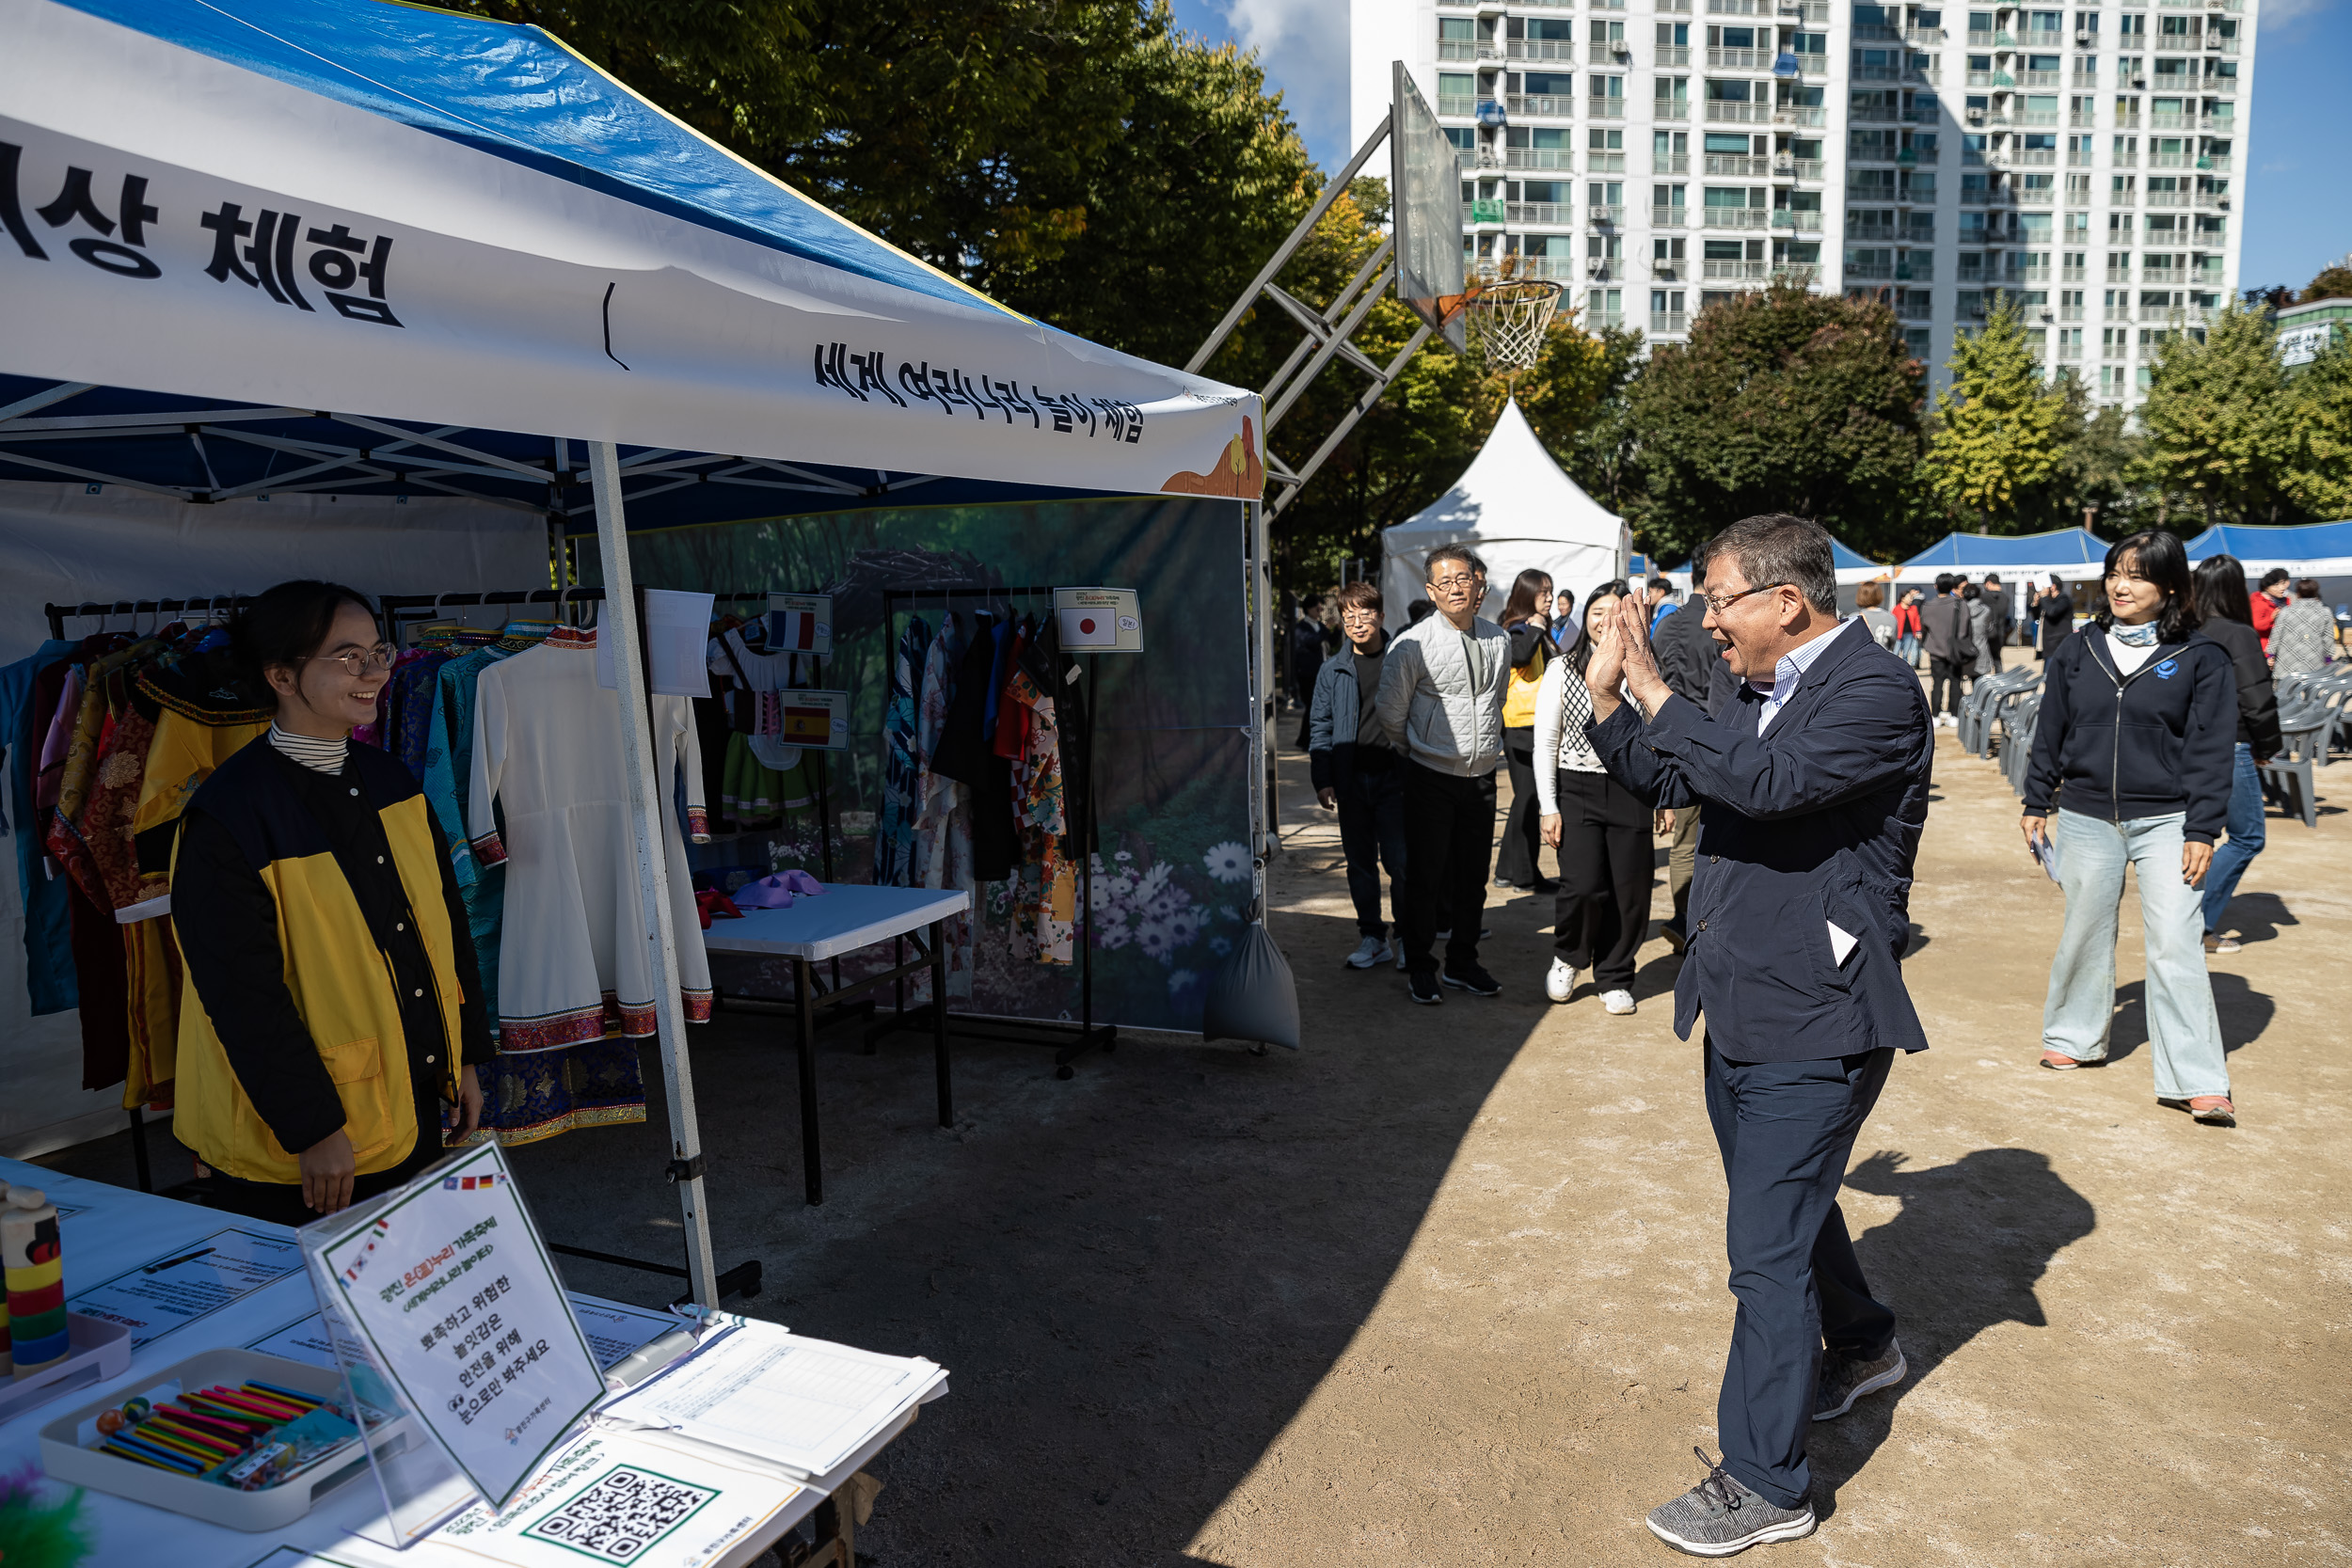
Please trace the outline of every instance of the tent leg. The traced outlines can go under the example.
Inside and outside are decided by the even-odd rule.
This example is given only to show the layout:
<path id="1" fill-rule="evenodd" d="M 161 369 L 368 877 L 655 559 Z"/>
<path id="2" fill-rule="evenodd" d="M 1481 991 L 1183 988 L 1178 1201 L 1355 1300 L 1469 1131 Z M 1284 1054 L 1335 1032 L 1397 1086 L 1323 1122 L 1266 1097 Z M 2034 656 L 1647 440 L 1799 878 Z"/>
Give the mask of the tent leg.
<path id="1" fill-rule="evenodd" d="M 1263 501 L 1245 502 L 1249 579 L 1248 602 L 1251 617 L 1252 680 L 1252 823 L 1254 854 L 1261 859 L 1280 853 L 1276 749 L 1272 725 L 1277 696 L 1274 670 L 1275 605 L 1266 510 Z"/>
<path id="2" fill-rule="evenodd" d="M 635 842 L 642 927 L 654 964 L 658 1033 L 673 1145 L 669 1174 L 676 1186 L 682 1207 L 690 1288 L 693 1300 L 707 1308 L 718 1306 L 718 1291 L 704 1195 L 703 1164 L 684 1016 L 675 934 L 668 894 L 669 876 L 662 826 L 669 805 L 668 775 L 655 768 L 638 609 L 627 540 L 617 448 L 610 442 L 590 442 L 589 452 L 599 549 L 606 582 L 605 634 L 613 637 L 624 756 Z"/>

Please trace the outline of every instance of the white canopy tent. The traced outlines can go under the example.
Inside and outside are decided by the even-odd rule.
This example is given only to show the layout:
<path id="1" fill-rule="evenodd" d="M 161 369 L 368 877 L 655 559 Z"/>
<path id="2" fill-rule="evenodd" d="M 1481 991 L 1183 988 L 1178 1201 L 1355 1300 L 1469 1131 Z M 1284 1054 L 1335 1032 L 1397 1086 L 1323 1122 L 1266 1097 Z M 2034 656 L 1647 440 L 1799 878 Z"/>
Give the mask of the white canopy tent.
<path id="1" fill-rule="evenodd" d="M 1424 594 L 1424 562 L 1428 552 L 1447 543 L 1468 546 L 1486 563 L 1488 591 L 1480 613 L 1491 620 L 1500 614 L 1516 575 L 1530 566 L 1548 573 L 1558 590 L 1573 593 L 1580 604 L 1595 586 L 1625 573 L 1631 538 L 1623 521 L 1584 493 L 1547 451 L 1514 400 L 1509 401 L 1479 454 L 1450 491 L 1412 518 L 1382 531 L 1384 622 L 1392 632 L 1407 625 L 1406 607 Z"/>
<path id="2" fill-rule="evenodd" d="M 626 542 L 629 524 L 786 512 L 803 496 L 876 495 L 943 475 L 1112 494 L 1259 495 L 1262 418 L 1254 395 L 1105 350 L 1016 314 L 848 224 L 680 125 L 539 30 L 373 0 L 246 0 L 233 13 L 198 0 L 0 0 L 0 478 L 79 479 L 176 498 L 199 528 L 211 504 L 260 494 L 467 494 L 562 523 L 593 512 L 616 658 L 645 935 L 661 984 L 657 1024 L 693 1295 L 714 1305 L 714 1277 L 662 839 Z"/>

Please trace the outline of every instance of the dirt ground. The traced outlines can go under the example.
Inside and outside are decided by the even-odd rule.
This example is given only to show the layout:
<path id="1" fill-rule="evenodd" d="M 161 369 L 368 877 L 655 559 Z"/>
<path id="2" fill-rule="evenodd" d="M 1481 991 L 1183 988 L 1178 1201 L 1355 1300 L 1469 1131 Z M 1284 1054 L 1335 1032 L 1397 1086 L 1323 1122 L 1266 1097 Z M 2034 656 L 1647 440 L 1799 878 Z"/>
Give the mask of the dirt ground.
<path id="1" fill-rule="evenodd" d="M 1665 944 L 1644 947 L 1637 1017 L 1609 1018 L 1588 988 L 1564 1007 L 1543 1000 L 1549 909 L 1496 889 L 1486 957 L 1504 994 L 1411 1008 L 1396 973 L 1344 970 L 1355 937 L 1333 828 L 1306 792 L 1303 759 L 1288 754 L 1273 927 L 1297 973 L 1307 1049 L 1262 1056 L 1181 1036 L 1136 1034 L 1058 1083 L 1043 1052 L 974 1044 L 958 1050 L 956 1132 L 933 1127 L 928 1049 L 904 1036 L 866 1056 L 845 1028 L 820 1044 L 828 1203 L 804 1207 L 786 1020 L 735 1016 L 696 1033 L 694 1058 L 720 1261 L 762 1258 L 769 1289 L 750 1308 L 804 1332 L 939 1360 L 952 1388 L 875 1467 L 888 1486 L 862 1543 L 876 1564 L 1604 1564 L 1666 1561 L 1640 1516 L 1698 1478 L 1732 1313 L 1722 1250 L 1723 1178 L 1701 1106 L 1697 1047 L 1673 1037 Z M 2231 915 L 2246 948 L 2211 964 L 2244 1125 L 2211 1131 L 2152 1099 L 2135 903 L 2126 894 L 2114 1064 L 2063 1077 L 2035 1069 L 2041 1006 L 2061 901 L 2019 846 L 2013 800 L 1992 764 L 1960 757 L 1947 734 L 1919 870 L 1909 979 L 1935 1049 L 1899 1062 L 1857 1148 L 1844 1206 L 1873 1283 L 1899 1312 L 1911 1379 L 1814 1433 L 1821 1530 L 1753 1560 L 1793 1564 L 2312 1564 L 2352 1558 L 2352 1147 L 2344 1019 L 2352 1014 L 2352 841 L 2332 811 L 2314 831 L 2277 817 Z M 649 1126 L 577 1133 L 516 1152 L 520 1178 L 555 1240 L 657 1257 L 677 1244 L 658 1101 Z M 647 1275 L 577 1262 L 577 1287 L 650 1304 L 669 1294 Z M 120 1138 L 54 1156 L 55 1164 L 127 1181 Z"/>

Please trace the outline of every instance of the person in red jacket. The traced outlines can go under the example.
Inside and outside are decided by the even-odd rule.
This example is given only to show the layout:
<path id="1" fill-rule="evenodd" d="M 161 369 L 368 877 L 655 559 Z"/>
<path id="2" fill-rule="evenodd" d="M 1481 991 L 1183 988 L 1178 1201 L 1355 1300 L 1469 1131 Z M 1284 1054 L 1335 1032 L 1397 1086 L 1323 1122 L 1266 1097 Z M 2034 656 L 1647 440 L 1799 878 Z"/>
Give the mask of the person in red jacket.
<path id="1" fill-rule="evenodd" d="M 2287 601 L 2290 576 L 2283 568 L 2274 568 L 2264 576 L 2257 591 L 2249 595 L 2251 623 L 2262 640 L 2265 656 L 2269 650 L 2269 641 L 2273 623 L 2280 607 Z"/>

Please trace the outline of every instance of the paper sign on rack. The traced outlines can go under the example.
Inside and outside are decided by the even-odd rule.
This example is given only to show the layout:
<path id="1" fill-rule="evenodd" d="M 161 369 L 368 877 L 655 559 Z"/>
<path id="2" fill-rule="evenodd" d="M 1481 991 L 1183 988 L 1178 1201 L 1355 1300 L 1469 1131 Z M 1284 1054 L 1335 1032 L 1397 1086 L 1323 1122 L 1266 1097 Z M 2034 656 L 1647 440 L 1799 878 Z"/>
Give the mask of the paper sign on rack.
<path id="1" fill-rule="evenodd" d="M 208 1316 L 303 1268 L 303 1254 L 294 1240 L 237 1228 L 220 1230 L 193 1245 L 178 1247 L 144 1265 L 130 1269 L 68 1300 L 70 1311 L 126 1325 L 132 1330 L 134 1352 L 188 1323 Z"/>
<path id="2" fill-rule="evenodd" d="M 496 1508 L 505 1502 L 605 1391 L 601 1370 L 495 1142 L 452 1157 L 381 1204 L 352 1212 L 356 1220 L 331 1235 L 302 1234 L 320 1296 L 366 1347 L 375 1373 L 389 1381 L 469 1485 Z"/>
<path id="3" fill-rule="evenodd" d="M 1138 591 L 1131 589 L 1093 587 L 1066 587 L 1054 590 L 1059 645 L 1064 652 L 1142 652 Z"/>
<path id="4" fill-rule="evenodd" d="M 646 649 L 652 694 L 707 698 L 711 694 L 706 657 L 714 594 L 681 591 L 647 589 L 644 591 L 644 613 L 639 629 Z M 609 626 L 599 630 L 596 652 L 597 683 L 607 689 L 618 689 L 612 638 Z"/>
<path id="5" fill-rule="evenodd" d="M 771 654 L 798 654 L 824 657 L 832 654 L 834 611 L 830 594 L 794 594 L 771 593 L 769 596 L 769 622 L 766 651 Z"/>

